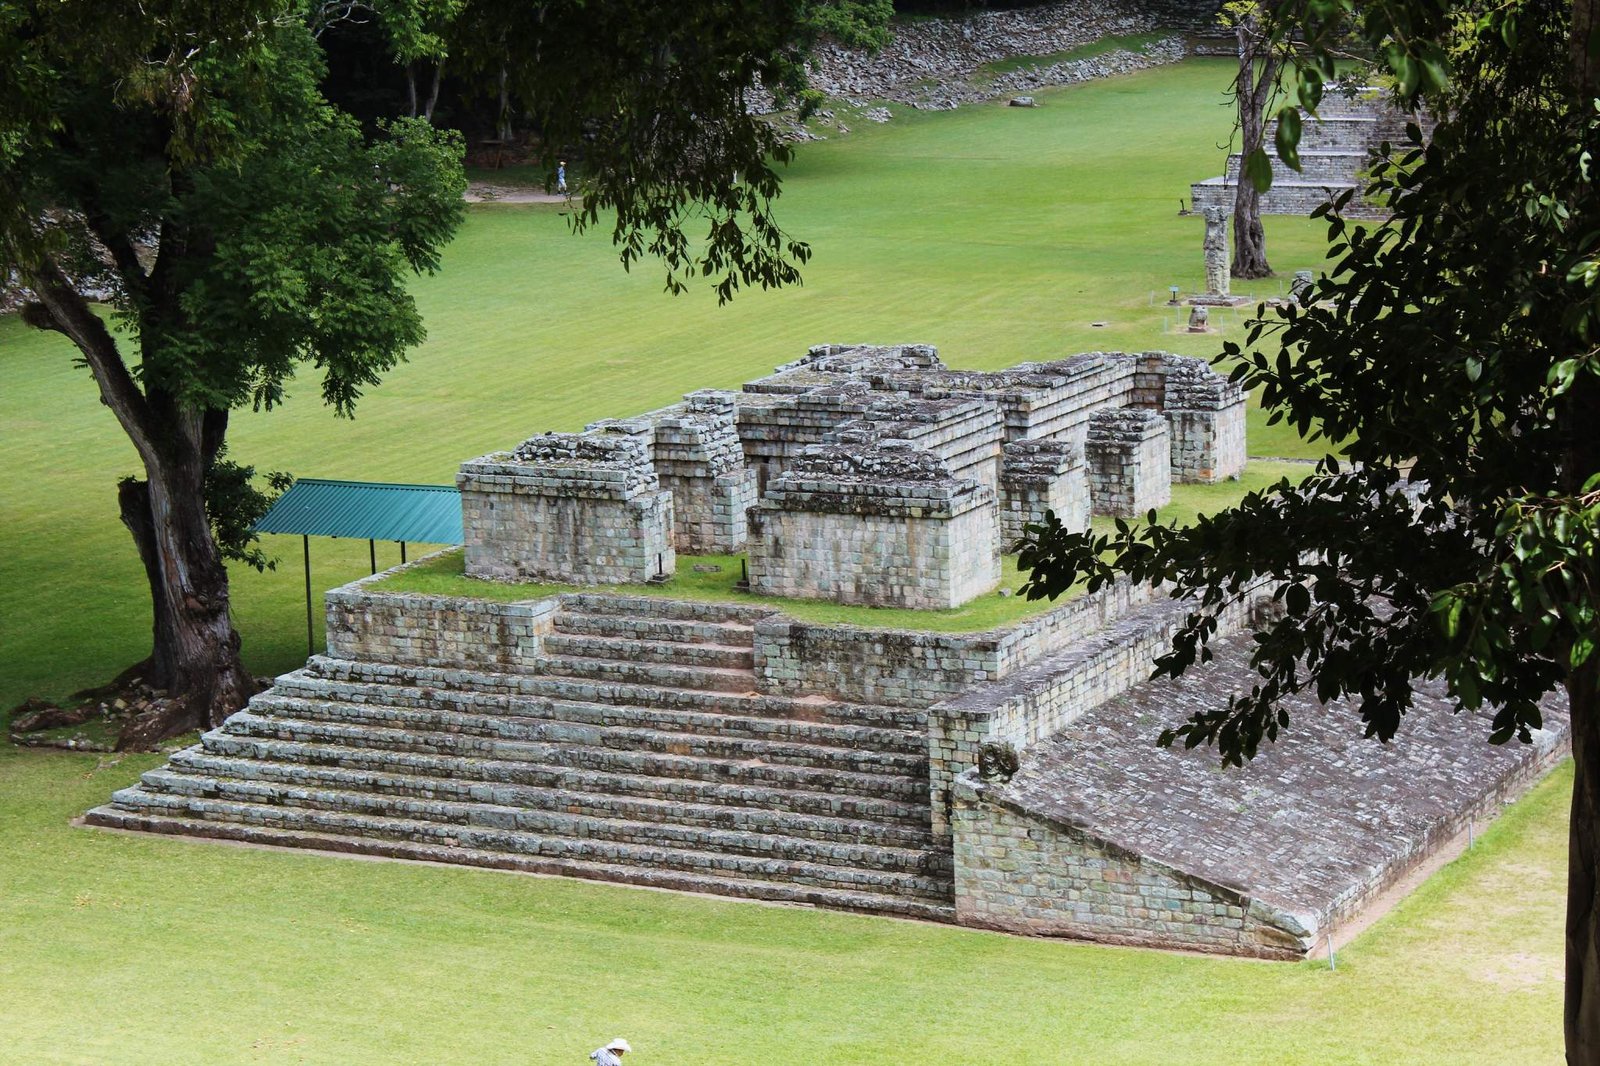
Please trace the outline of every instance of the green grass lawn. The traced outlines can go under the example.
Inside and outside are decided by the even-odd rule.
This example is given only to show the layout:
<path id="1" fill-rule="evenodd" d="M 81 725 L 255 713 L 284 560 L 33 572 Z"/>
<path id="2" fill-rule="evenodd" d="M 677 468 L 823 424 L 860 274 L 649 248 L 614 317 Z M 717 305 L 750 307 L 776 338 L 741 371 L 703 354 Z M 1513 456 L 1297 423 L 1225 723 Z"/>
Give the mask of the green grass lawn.
<path id="1" fill-rule="evenodd" d="M 1223 92 L 1231 76 L 1227 61 L 1196 61 L 1042 94 L 1036 110 L 982 105 L 944 113 L 907 112 L 886 125 L 863 124 L 847 137 L 803 146 L 780 205 L 783 222 L 816 249 L 801 289 L 746 293 L 720 309 L 709 291 L 670 298 L 649 266 L 624 274 L 605 235 L 572 236 L 560 206 L 489 206 L 473 209 L 440 274 L 415 285 L 431 339 L 363 400 L 354 421 L 336 420 L 318 401 L 316 382 L 307 379 L 278 412 L 235 415 L 232 450 L 238 460 L 303 476 L 448 483 L 462 459 L 511 446 L 537 431 L 577 429 L 590 420 L 658 407 L 697 387 L 734 387 L 824 341 L 930 341 L 954 367 L 991 368 L 1096 349 L 1170 349 L 1207 356 L 1240 331 L 1233 313 L 1214 313 L 1220 334 L 1168 333 L 1183 316 L 1160 305 L 1168 285 L 1201 286 L 1200 222 L 1175 215 L 1189 181 L 1220 173 L 1230 120 Z M 5 647 L 0 709 L 32 694 L 53 697 L 106 678 L 147 651 L 147 591 L 128 537 L 116 519 L 114 481 L 136 470 L 136 459 L 61 337 L 28 331 L 13 315 L 0 320 L 0 627 Z M 276 574 L 234 573 L 235 610 L 249 664 L 261 674 L 289 669 L 305 655 L 302 577 L 295 538 L 268 538 L 285 563 Z M 1273 217 L 1267 222 L 1274 263 L 1283 275 L 1321 260 L 1322 227 L 1307 220 Z M 317 589 L 334 587 L 368 571 L 365 543 L 314 541 L 313 576 Z M 1272 457 L 1309 453 L 1290 433 L 1252 418 L 1251 452 Z M 379 567 L 399 561 L 396 546 L 384 545 Z M 1278 278 L 1245 288 L 1276 293 Z"/>
<path id="2" fill-rule="evenodd" d="M 1477 849 L 1445 869 L 1339 954 L 1335 973 L 1321 963 L 1263 963 L 1025 939 L 918 923 L 738 903 L 568 880 L 249 849 L 70 828 L 67 821 L 157 761 L 146 756 L 105 763 L 77 754 L 26 754 L 0 749 L 0 1060 L 9 1064 L 364 1063 L 579 1064 L 590 1049 L 620 1033 L 636 1046 L 629 1066 L 761 1063 L 767 1066 L 876 1066 L 891 1062 L 1008 1066 L 1016 1062 L 1094 1066 L 1529 1064 L 1559 1061 L 1566 765 L 1479 837 Z"/>
<path id="3" fill-rule="evenodd" d="M 353 861 L 70 829 L 67 822 L 158 762 L 0 749 L 0 1063 L 570 1063 L 618 1032 L 639 1048 L 628 1063 L 880 1063 L 1533 1063 L 1559 1058 L 1566 767 L 1484 833 L 1475 852 L 1446 869 L 1340 955 L 1338 971 L 1036 941 L 934 926 L 442 867 Z M 660 406 L 699 386 L 733 387 L 823 341 L 933 342 L 956 367 L 994 368 L 1088 350 L 1165 348 L 1206 356 L 1240 333 L 1241 315 L 1214 313 L 1220 334 L 1192 337 L 1160 302 L 1168 285 L 1200 286 L 1200 223 L 1174 213 L 1189 181 L 1221 173 L 1230 62 L 1196 61 L 1037 96 L 1041 107 L 908 114 L 802 150 L 782 203 L 783 222 L 817 249 L 800 290 L 746 294 L 724 309 L 706 292 L 672 300 L 649 269 L 623 274 L 604 235 L 571 236 L 559 206 L 474 208 L 440 275 L 416 283 L 431 340 L 365 399 L 354 422 L 332 419 L 309 379 L 281 412 L 235 417 L 234 457 L 307 476 L 447 483 L 462 459 L 513 445 L 530 434 Z M 103 680 L 147 651 L 147 590 L 113 502 L 115 481 L 136 462 L 65 343 L 0 317 L 0 707 Z M 294 667 L 305 654 L 298 543 L 281 537 L 282 570 L 234 575 L 236 612 L 250 665 L 263 674 Z M 1320 263 L 1322 228 L 1306 220 L 1268 219 L 1271 257 L 1282 275 Z M 314 584 L 330 588 L 367 572 L 366 544 L 316 541 Z M 1251 453 L 1294 457 L 1318 453 L 1253 415 Z M 1278 280 L 1243 288 L 1276 293 Z"/>

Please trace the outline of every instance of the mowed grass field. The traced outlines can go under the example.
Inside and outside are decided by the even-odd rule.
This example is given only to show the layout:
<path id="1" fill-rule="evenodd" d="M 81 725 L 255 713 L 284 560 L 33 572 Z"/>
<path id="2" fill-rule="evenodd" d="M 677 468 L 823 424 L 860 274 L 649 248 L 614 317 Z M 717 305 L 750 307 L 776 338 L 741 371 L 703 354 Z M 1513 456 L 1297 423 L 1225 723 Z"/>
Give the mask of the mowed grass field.
<path id="1" fill-rule="evenodd" d="M 477 207 L 449 251 L 442 272 L 415 285 L 430 339 L 362 401 L 355 420 L 334 419 L 308 378 L 276 412 L 235 415 L 231 451 L 236 460 L 301 476 L 448 483 L 462 459 L 511 446 L 535 432 L 575 430 L 590 420 L 645 411 L 701 387 L 734 387 L 823 342 L 933 342 L 954 367 L 992 368 L 1090 350 L 1167 348 L 1197 355 L 1215 354 L 1243 315 L 1215 312 L 1220 334 L 1165 333 L 1187 317 L 1161 306 L 1169 284 L 1201 288 L 1201 222 L 1176 215 L 1191 180 L 1222 172 L 1227 64 L 1205 60 L 1042 95 L 1039 109 L 980 106 L 935 115 L 908 111 L 883 127 L 864 121 L 847 137 L 803 145 L 779 206 L 784 224 L 816 249 L 801 289 L 744 293 L 722 308 L 708 291 L 669 297 L 654 266 L 622 271 L 606 233 L 572 236 L 559 206 Z M 63 338 L 28 330 L 12 315 L 0 325 L 0 622 L 5 636 L 0 709 L 34 694 L 53 698 L 104 679 L 148 651 L 144 576 L 115 511 L 115 480 L 137 470 L 135 457 Z M 292 668 L 306 653 L 299 538 L 270 538 L 283 564 L 266 576 L 234 568 L 235 605 L 247 661 L 260 674 Z M 1267 223 L 1279 272 L 1318 265 L 1324 229 L 1308 220 L 1275 217 Z M 314 540 L 312 577 L 319 592 L 367 572 L 366 544 Z M 1303 455 L 1298 440 L 1253 419 L 1252 454 Z M 399 561 L 393 544 L 380 546 L 380 566 Z M 1275 278 L 1255 288 L 1276 293 Z"/>
<path id="2" fill-rule="evenodd" d="M 628 1063 L 876 1064 L 881 1063 L 1533 1063 L 1559 1060 L 1561 926 L 1568 770 L 1564 767 L 1479 837 L 1479 843 L 1325 965 L 1259 963 L 1021 939 L 936 926 L 477 871 L 245 849 L 74 829 L 67 822 L 160 760 L 17 751 L 0 744 L 0 1063 L 573 1063 L 618 1032 L 636 1045 Z M 934 342 L 952 366 L 991 368 L 1089 350 L 1165 348 L 1206 356 L 1240 333 L 1235 315 L 1213 314 L 1222 333 L 1191 337 L 1160 303 L 1169 284 L 1200 285 L 1199 221 L 1175 216 L 1189 181 L 1221 172 L 1228 63 L 1203 61 L 1040 95 L 1038 110 L 974 107 L 946 114 L 910 114 L 802 149 L 780 208 L 786 225 L 817 249 L 800 290 L 745 294 L 721 309 L 706 292 L 670 299 L 650 267 L 624 275 L 604 234 L 571 237 L 558 207 L 475 208 L 439 276 L 416 283 L 431 340 L 363 402 L 356 421 L 333 420 L 308 379 L 281 411 L 235 419 L 234 458 L 298 475 L 447 483 L 462 458 L 510 446 L 527 435 L 664 404 L 699 386 L 735 386 L 823 341 Z M 114 482 L 136 463 L 66 345 L 0 317 L 0 704 L 98 682 L 147 651 L 146 590 L 114 505 Z M 235 574 L 236 612 L 250 664 L 262 674 L 292 668 L 305 654 L 299 543 L 281 538 L 277 574 Z M 1323 228 L 1306 220 L 1269 219 L 1270 249 L 1281 274 L 1320 263 Z M 316 587 L 327 588 L 367 572 L 366 544 L 314 542 Z M 1251 452 L 1266 457 L 1316 453 L 1253 418 Z"/>

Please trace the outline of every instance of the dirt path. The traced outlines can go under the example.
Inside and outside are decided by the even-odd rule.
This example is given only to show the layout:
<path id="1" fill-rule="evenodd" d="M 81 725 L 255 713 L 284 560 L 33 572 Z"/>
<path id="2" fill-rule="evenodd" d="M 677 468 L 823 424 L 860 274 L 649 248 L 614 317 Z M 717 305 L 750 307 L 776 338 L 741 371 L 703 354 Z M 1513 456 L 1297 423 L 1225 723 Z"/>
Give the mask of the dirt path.
<path id="1" fill-rule="evenodd" d="M 551 204 L 566 204 L 570 198 L 564 194 L 548 193 L 535 187 L 512 185 L 500 185 L 482 182 L 470 182 L 464 199 L 470 203 Z"/>

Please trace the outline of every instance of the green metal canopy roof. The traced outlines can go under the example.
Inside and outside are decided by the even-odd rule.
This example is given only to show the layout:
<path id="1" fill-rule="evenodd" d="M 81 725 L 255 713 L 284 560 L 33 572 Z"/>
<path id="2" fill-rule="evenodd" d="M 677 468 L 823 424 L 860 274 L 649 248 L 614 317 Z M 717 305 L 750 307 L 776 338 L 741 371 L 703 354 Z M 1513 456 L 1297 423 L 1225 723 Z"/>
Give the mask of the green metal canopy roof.
<path id="1" fill-rule="evenodd" d="M 254 526 L 255 531 L 419 543 L 459 544 L 464 542 L 460 493 L 454 486 L 400 484 L 307 479 L 298 479 Z"/>

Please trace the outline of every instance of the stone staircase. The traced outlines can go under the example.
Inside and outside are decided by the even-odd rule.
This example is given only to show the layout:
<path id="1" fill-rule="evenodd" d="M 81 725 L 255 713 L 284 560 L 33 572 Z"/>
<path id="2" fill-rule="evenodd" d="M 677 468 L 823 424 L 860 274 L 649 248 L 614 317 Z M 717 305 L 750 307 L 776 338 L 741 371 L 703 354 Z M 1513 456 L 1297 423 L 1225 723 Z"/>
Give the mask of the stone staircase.
<path id="1" fill-rule="evenodd" d="M 1272 186 L 1262 197 L 1262 212 L 1268 214 L 1304 215 L 1348 190 L 1355 193 L 1346 213 L 1353 217 L 1375 217 L 1381 212 L 1361 200 L 1361 190 L 1372 151 L 1385 141 L 1395 144 L 1404 143 L 1407 116 L 1374 97 L 1347 98 L 1331 94 L 1319 108 L 1319 118 L 1305 121 L 1299 146 L 1303 169 L 1295 172 L 1281 163 L 1273 149 L 1277 121 L 1269 122 L 1265 137 L 1274 174 Z M 1241 158 L 1236 152 L 1228 157 L 1224 175 L 1191 185 L 1192 207 L 1196 213 L 1210 206 L 1232 211 Z M 1424 117 L 1421 121 L 1425 130 L 1431 129 L 1432 121 Z"/>
<path id="2" fill-rule="evenodd" d="M 585 594 L 567 598 L 533 672 L 499 673 L 315 657 L 187 749 L 86 817 L 93 825 L 568 875 L 677 889 L 946 920 L 952 919 L 950 857 L 931 837 L 926 716 L 922 711 L 758 694 L 753 669 L 753 623 L 759 608 Z"/>

